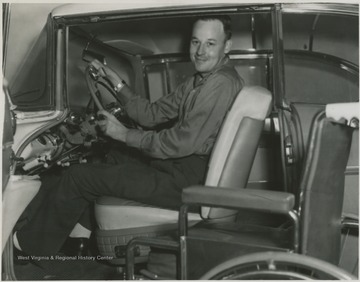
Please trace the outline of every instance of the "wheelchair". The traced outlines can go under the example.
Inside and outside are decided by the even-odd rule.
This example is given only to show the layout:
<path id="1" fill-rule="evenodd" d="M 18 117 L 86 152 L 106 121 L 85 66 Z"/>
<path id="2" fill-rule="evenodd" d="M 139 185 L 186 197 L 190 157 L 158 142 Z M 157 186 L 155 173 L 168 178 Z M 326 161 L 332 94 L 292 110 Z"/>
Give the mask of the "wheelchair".
<path id="1" fill-rule="evenodd" d="M 337 106 L 341 108 L 347 106 L 357 110 L 358 104 L 354 105 L 329 105 L 325 111 L 318 114 L 313 123 L 309 146 L 304 165 L 298 195 L 275 191 L 236 189 L 216 189 L 208 186 L 196 186 L 185 189 L 182 196 L 183 204 L 179 213 L 179 233 L 177 239 L 173 241 L 158 239 L 135 238 L 128 244 L 127 259 L 127 279 L 135 279 L 132 263 L 134 246 L 143 244 L 175 250 L 179 251 L 179 262 L 177 267 L 178 279 L 229 279 L 233 280 L 238 279 L 355 279 L 357 278 L 336 266 L 339 259 L 342 222 L 342 202 L 344 182 L 344 173 L 349 155 L 353 129 L 358 127 L 358 117 L 356 113 L 346 117 L 337 113 Z M 278 227 L 234 224 L 233 222 L 202 222 L 188 229 L 187 222 L 187 210 L 192 205 L 223 207 L 230 209 L 262 211 L 286 215 L 291 219 Z M 300 206 L 295 210 L 296 196 Z"/>

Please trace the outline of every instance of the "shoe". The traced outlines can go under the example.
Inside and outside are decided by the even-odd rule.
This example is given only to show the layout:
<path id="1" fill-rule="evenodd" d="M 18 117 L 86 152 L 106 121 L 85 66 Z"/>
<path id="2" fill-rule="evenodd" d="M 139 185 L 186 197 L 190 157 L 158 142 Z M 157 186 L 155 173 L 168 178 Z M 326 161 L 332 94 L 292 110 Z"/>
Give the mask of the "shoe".
<path id="1" fill-rule="evenodd" d="M 26 265 L 30 263 L 30 256 L 28 255 L 24 252 L 18 249 L 14 246 L 13 247 L 13 260 L 15 265 Z"/>
<path id="2" fill-rule="evenodd" d="M 68 237 L 67 239 L 60 250 L 60 253 L 62 253 L 68 256 L 85 256 L 89 255 L 89 239 L 87 238 L 74 238 Z"/>

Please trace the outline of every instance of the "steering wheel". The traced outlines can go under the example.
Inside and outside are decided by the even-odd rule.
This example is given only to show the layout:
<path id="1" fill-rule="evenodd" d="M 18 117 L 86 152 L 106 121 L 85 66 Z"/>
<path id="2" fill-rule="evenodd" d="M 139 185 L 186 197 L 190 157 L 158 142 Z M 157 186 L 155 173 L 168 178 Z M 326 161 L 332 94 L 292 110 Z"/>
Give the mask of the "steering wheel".
<path id="1" fill-rule="evenodd" d="M 212 269 L 202 276 L 199 280 L 286 280 L 356 280 L 357 278 L 344 270 L 330 263 L 311 257 L 294 253 L 276 252 L 261 252 L 246 255 L 228 260 Z"/>
<path id="2" fill-rule="evenodd" d="M 86 81 L 92 98 L 98 110 L 105 110 L 112 114 L 125 126 L 129 128 L 136 128 L 136 124 L 133 120 L 129 118 L 125 110 L 123 102 L 121 100 L 113 89 L 113 86 L 108 78 L 100 76 L 99 71 L 92 65 L 90 63 L 85 70 Z M 106 105 L 102 102 L 102 95 L 99 89 L 99 84 L 104 88 L 115 98 L 116 102 L 113 102 Z"/>

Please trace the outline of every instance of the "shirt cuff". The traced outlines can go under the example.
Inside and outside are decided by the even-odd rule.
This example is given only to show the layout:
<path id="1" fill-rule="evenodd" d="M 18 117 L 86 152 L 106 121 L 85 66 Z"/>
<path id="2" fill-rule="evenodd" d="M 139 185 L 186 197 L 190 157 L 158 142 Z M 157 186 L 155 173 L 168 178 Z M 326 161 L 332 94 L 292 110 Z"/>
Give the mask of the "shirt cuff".
<path id="1" fill-rule="evenodd" d="M 143 131 L 142 130 L 134 129 L 130 129 L 127 133 L 126 140 L 126 144 L 130 147 L 132 147 L 140 149 L 141 145 L 141 140 L 143 135 Z"/>

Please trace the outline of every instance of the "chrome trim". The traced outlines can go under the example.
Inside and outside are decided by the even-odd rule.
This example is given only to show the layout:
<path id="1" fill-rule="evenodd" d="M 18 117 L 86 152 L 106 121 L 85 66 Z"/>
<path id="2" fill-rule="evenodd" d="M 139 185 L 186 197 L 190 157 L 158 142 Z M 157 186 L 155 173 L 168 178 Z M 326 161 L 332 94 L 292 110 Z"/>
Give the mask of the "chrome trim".
<path id="1" fill-rule="evenodd" d="M 311 51 L 313 50 L 313 44 L 314 36 L 317 24 L 319 17 L 319 15 L 317 14 L 314 19 L 312 26 L 311 32 L 309 38 L 309 45 L 308 50 Z"/>
<path id="2" fill-rule="evenodd" d="M 233 52 L 229 53 L 230 60 L 231 59 L 262 59 L 260 58 L 267 59 L 268 57 L 272 57 L 272 52 L 266 50 L 264 51 L 259 51 L 255 52 L 249 51 L 242 52 L 242 51 L 237 52 Z"/>
<path id="3" fill-rule="evenodd" d="M 55 118 L 59 115 L 60 115 L 61 111 L 51 111 L 53 110 L 45 111 L 33 111 L 29 112 L 17 111 L 15 109 L 14 113 L 16 114 L 17 123 L 19 124 L 23 124 L 30 123 L 47 121 L 47 120 Z"/>
<path id="4" fill-rule="evenodd" d="M 276 106 L 281 107 L 284 100 L 285 87 L 285 83 L 284 76 L 285 78 L 284 65 L 284 47 L 283 42 L 284 42 L 283 38 L 281 5 L 276 3 L 272 12 L 272 22 L 273 44 L 274 55 L 273 68 L 273 72 L 274 76 L 273 76 L 275 104 Z"/>
<path id="5" fill-rule="evenodd" d="M 256 12 L 269 11 L 273 5 L 272 3 L 264 4 L 248 3 L 242 4 L 237 1 L 226 1 L 210 4 L 205 1 L 199 1 L 195 4 L 186 1 L 182 3 L 178 1 L 173 3 L 167 2 L 165 6 L 160 0 L 158 4 L 153 4 L 140 5 L 134 2 L 135 5 L 127 4 L 129 5 L 119 4 L 111 4 L 107 5 L 99 4 L 91 4 L 86 6 L 77 4 L 63 5 L 56 8 L 52 11 L 52 15 L 55 19 L 63 21 L 65 19 L 72 20 L 75 24 L 74 17 L 88 18 L 88 21 L 93 20 L 97 20 L 107 17 L 113 19 L 117 18 L 113 14 L 125 14 L 127 18 L 136 16 L 136 14 L 141 16 L 166 15 L 183 13 L 216 12 L 222 11 L 249 12 Z M 281 9 L 287 13 L 309 13 L 355 15 L 358 15 L 358 7 L 356 4 L 324 3 L 283 3 Z M 96 19 L 93 15 L 97 15 Z"/>
<path id="6" fill-rule="evenodd" d="M 282 11 L 285 13 L 307 13 L 307 14 L 311 13 L 322 14 L 322 15 L 327 14 L 331 14 L 353 16 L 358 16 L 359 12 L 359 8 L 358 4 L 340 4 L 318 3 L 311 3 L 307 4 L 303 3 L 286 3 L 282 5 Z"/>
<path id="7" fill-rule="evenodd" d="M 327 64 L 335 66 L 342 69 L 343 70 L 349 72 L 350 74 L 358 76 L 359 72 L 359 66 L 355 64 L 335 56 L 323 53 L 310 51 L 296 50 L 285 50 L 285 55 L 287 56 L 291 55 L 292 56 L 307 57 L 312 58 Z"/>
<path id="8" fill-rule="evenodd" d="M 66 118 L 68 111 L 64 110 L 66 111 L 57 111 L 53 113 L 55 113 L 54 116 L 52 116 L 53 119 L 45 126 L 41 128 L 29 136 L 25 137 L 27 138 L 19 147 L 16 152 L 16 157 L 20 157 L 21 154 L 25 148 L 33 139 L 41 134 L 47 130 L 53 127 L 58 124 L 59 124 Z M 44 119 L 45 122 L 48 119 Z"/>
<path id="9" fill-rule="evenodd" d="M 359 229 L 359 222 L 344 221 L 341 225 L 342 225 L 342 228 L 351 229 Z"/>
<path id="10" fill-rule="evenodd" d="M 64 5 L 53 10 L 52 15 L 53 18 L 60 23 L 69 24 L 80 24 L 104 21 L 145 17 L 180 16 L 185 14 L 189 15 L 210 14 L 214 14 L 228 12 L 236 12 L 253 13 L 269 11 L 274 4 L 239 4 L 237 0 L 229 3 L 222 2 L 211 4 L 207 3 L 190 5 L 186 3 L 177 6 L 174 2 L 169 6 L 163 4 L 156 6 L 147 4 L 148 7 L 134 7 L 126 8 L 124 4 L 116 7 L 110 5 L 108 10 L 106 5 L 89 5 L 88 11 L 84 11 L 84 6 L 74 5 Z"/>
<path id="11" fill-rule="evenodd" d="M 252 42 L 252 48 L 256 50 L 257 49 L 256 38 L 255 23 L 254 13 L 253 15 L 252 13 L 251 18 L 251 26 Z"/>
<path id="12" fill-rule="evenodd" d="M 355 214 L 343 214 L 341 220 L 341 225 L 342 229 L 353 229 L 358 230 L 359 228 L 359 216 Z"/>
<path id="13" fill-rule="evenodd" d="M 270 71 L 272 74 L 272 83 L 274 99 L 274 107 L 281 109 L 289 109 L 289 106 L 285 104 L 285 81 L 284 58 L 284 53 L 282 21 L 281 5 L 276 3 L 272 11 L 272 23 L 273 43 L 273 47 L 274 53 L 272 62 L 274 67 Z M 282 182 L 282 186 L 286 192 L 289 190 L 288 179 L 287 167 L 285 162 L 286 158 L 285 153 L 285 131 L 280 131 L 280 139 L 281 161 L 281 168 L 283 173 Z M 284 120 L 285 118 L 283 113 L 279 110 L 279 128 L 284 128 L 285 124 L 286 124 Z"/>
<path id="14" fill-rule="evenodd" d="M 3 35 L 3 65 L 2 67 L 3 73 L 5 76 L 5 72 L 7 53 L 8 42 L 9 30 L 10 26 L 11 4 L 9 3 L 3 3 L 3 9 L 5 12 L 5 18 L 3 18 L 3 31 L 2 29 Z M 3 14 L 4 16 L 4 11 Z"/>
<path id="15" fill-rule="evenodd" d="M 157 55 L 151 56 L 146 56 L 142 57 L 141 62 L 143 65 L 147 66 L 155 64 L 163 64 L 181 62 L 190 62 L 190 59 L 188 55 L 186 54 L 172 54 L 168 55 L 162 56 Z"/>
<path id="16" fill-rule="evenodd" d="M 146 66 L 154 64 L 161 64 L 181 62 L 190 62 L 190 59 L 188 54 L 182 53 L 180 54 L 173 54 L 157 55 L 143 56 L 141 60 L 141 63 Z M 268 50 L 257 51 L 247 50 L 240 50 L 238 51 L 232 51 L 228 54 L 231 59 L 254 59 L 267 58 L 272 55 L 272 51 Z"/>
<path id="17" fill-rule="evenodd" d="M 359 175 L 359 166 L 347 166 L 345 171 L 345 175 Z"/>

